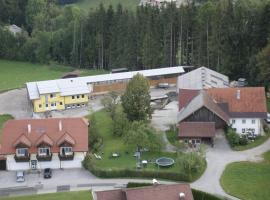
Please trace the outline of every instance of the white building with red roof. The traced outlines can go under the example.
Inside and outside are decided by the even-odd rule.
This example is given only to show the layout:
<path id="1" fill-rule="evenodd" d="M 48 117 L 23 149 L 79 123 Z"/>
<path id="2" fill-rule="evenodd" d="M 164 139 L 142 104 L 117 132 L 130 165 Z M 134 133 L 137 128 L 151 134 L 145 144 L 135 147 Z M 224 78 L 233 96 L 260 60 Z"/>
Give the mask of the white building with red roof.
<path id="1" fill-rule="evenodd" d="M 0 154 L 2 158 L 5 158 L 6 162 L 6 170 L 24 170 L 33 169 L 56 168 L 80 168 L 85 156 L 88 151 L 88 122 L 82 118 L 56 118 L 54 119 L 33 119 L 13 120 L 9 120 L 5 123 L 3 128 L 0 149 Z"/>

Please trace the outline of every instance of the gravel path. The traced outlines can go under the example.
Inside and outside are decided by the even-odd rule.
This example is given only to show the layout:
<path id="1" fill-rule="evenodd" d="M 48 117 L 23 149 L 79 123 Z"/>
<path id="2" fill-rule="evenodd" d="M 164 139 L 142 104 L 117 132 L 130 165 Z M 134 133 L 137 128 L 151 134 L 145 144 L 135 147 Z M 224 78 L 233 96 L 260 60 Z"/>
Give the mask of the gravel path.
<path id="1" fill-rule="evenodd" d="M 201 178 L 191 184 L 193 188 L 205 191 L 213 194 L 227 197 L 230 199 L 238 199 L 225 193 L 220 184 L 220 179 L 224 170 L 228 164 L 233 162 L 240 161 L 252 161 L 257 162 L 262 160 L 262 154 L 270 149 L 270 138 L 263 144 L 255 148 L 249 150 L 243 151 L 238 151 L 238 152 L 231 150 L 223 133 L 220 129 L 216 137 L 215 144 L 215 148 L 209 148 L 206 154 L 207 168 L 205 172 Z"/>

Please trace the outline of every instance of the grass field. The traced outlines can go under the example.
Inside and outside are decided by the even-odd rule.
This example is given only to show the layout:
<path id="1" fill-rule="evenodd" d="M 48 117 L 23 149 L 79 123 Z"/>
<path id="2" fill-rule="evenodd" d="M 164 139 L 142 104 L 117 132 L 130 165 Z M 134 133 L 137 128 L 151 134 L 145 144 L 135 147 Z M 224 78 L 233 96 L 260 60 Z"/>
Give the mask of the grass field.
<path id="1" fill-rule="evenodd" d="M 92 196 L 90 191 L 77 191 L 75 192 L 66 192 L 56 193 L 37 195 L 24 196 L 14 197 L 6 197 L 0 199 L 2 200 L 75 200 L 73 199 L 80 200 L 92 200 Z"/>
<path id="2" fill-rule="evenodd" d="M 23 87 L 26 82 L 35 81 L 54 79 L 59 78 L 64 74 L 68 72 L 73 71 L 74 69 L 70 67 L 57 65 L 50 65 L 35 64 L 24 62 L 9 61 L 5 60 L 0 60 L 0 92 L 3 91 L 11 89 Z M 84 70 L 86 69 L 80 71 L 82 76 L 99 74 L 104 73 L 107 71 L 89 70 Z"/>
<path id="3" fill-rule="evenodd" d="M 3 125 L 7 120 L 12 119 L 14 118 L 10 115 L 6 114 L 2 115 L 0 115 L 0 143 L 1 141 L 2 131 Z"/>
<path id="4" fill-rule="evenodd" d="M 139 0 L 78 0 L 78 1 L 75 5 L 88 12 L 89 11 L 94 10 L 99 7 L 99 5 L 102 3 L 107 9 L 111 4 L 115 9 L 120 2 L 124 9 L 125 8 L 129 10 L 136 10 L 136 8 L 139 4 Z"/>
<path id="5" fill-rule="evenodd" d="M 230 164 L 227 166 L 221 178 L 221 184 L 224 190 L 228 193 L 241 199 L 248 200 L 265 200 L 270 199 L 270 151 L 264 154 L 264 161 L 259 163 L 247 162 L 238 162 Z"/>
<path id="6" fill-rule="evenodd" d="M 96 168 L 110 171 L 111 170 L 126 170 L 124 169 L 135 170 L 136 168 L 136 164 L 137 160 L 134 156 L 135 149 L 131 148 L 126 145 L 121 137 L 114 136 L 111 130 L 112 130 L 113 126 L 112 121 L 108 114 L 103 110 L 94 113 L 100 137 L 103 139 L 103 144 L 100 150 L 97 154 L 103 158 L 99 160 L 97 158 L 94 163 Z M 166 152 L 143 152 L 141 159 L 150 161 L 154 163 L 148 163 L 146 168 L 142 170 L 152 171 L 156 171 L 156 170 L 160 171 L 177 173 L 181 174 L 181 167 L 177 162 L 172 166 L 168 168 L 158 168 L 155 163 L 156 159 L 163 156 L 173 158 L 176 162 L 177 155 L 176 153 Z M 201 172 L 192 174 L 192 180 L 194 180 L 200 176 L 204 171 L 206 166 L 202 166 Z M 111 154 L 115 152 L 120 153 L 120 157 L 116 158 L 111 158 Z"/>

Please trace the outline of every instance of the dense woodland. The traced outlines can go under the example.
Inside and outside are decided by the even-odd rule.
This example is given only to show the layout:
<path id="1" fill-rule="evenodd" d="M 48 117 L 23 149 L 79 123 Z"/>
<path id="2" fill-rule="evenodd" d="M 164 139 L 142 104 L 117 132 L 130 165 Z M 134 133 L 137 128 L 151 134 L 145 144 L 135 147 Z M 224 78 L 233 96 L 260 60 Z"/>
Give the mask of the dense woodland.
<path id="1" fill-rule="evenodd" d="M 136 12 L 124 10 L 120 4 L 115 10 L 111 7 L 105 8 L 101 5 L 96 10 L 86 13 L 74 6 L 61 6 L 52 0 L 0 0 L 0 58 L 45 63 L 53 61 L 63 64 L 71 65 L 75 67 L 105 69 L 124 67 L 131 69 L 145 69 L 166 66 L 184 65 L 207 66 L 229 75 L 232 80 L 241 77 L 247 78 L 250 84 L 256 85 L 261 84 L 268 85 L 270 78 L 270 44 L 269 40 L 270 32 L 270 0 L 226 0 L 190 1 L 178 8 L 172 4 L 162 8 L 152 7 L 138 7 Z M 25 33 L 18 35 L 14 35 L 5 28 L 9 24 L 16 24 L 24 29 Z"/>

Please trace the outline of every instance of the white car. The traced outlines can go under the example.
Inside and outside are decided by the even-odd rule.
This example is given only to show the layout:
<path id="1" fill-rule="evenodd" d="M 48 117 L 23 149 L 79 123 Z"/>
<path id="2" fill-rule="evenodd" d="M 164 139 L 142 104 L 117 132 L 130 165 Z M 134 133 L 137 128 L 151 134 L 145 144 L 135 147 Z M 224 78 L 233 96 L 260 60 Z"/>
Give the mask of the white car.
<path id="1" fill-rule="evenodd" d="M 25 181 L 24 172 L 25 171 L 17 171 L 16 174 L 16 182 L 24 182 Z"/>
<path id="2" fill-rule="evenodd" d="M 270 123 L 270 113 L 267 113 L 267 115 L 266 122 L 269 123 Z"/>

